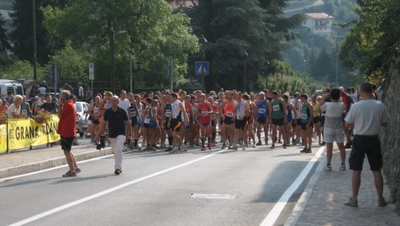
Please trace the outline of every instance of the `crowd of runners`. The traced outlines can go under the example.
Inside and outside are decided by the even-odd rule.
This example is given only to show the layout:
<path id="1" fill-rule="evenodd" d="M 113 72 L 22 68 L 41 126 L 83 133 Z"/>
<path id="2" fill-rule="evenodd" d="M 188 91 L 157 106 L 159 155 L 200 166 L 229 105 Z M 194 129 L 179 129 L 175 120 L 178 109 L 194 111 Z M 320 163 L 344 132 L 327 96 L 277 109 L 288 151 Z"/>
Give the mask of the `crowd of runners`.
<path id="1" fill-rule="evenodd" d="M 321 94 L 316 93 L 311 95 L 296 93 L 292 96 L 287 92 L 282 94 L 280 90 L 265 90 L 255 93 L 244 93 L 233 90 L 222 91 L 218 93 L 212 91 L 206 94 L 199 90 L 189 94 L 182 90 L 176 93 L 165 90 L 154 93 L 148 93 L 133 94 L 122 90 L 119 95 L 119 106 L 126 111 L 131 125 L 131 133 L 126 136 L 126 144 L 133 149 L 156 151 L 160 149 L 173 153 L 186 152 L 190 148 L 198 148 L 204 151 L 213 149 L 220 141 L 222 149 L 227 148 L 235 150 L 264 145 L 270 145 L 271 150 L 280 144 L 284 149 L 292 145 L 304 145 L 303 153 L 311 153 L 313 139 L 318 141 L 319 145 L 324 145 L 323 134 L 324 113 L 320 110 L 320 103 L 330 101 L 326 97 L 330 91 L 327 87 Z M 102 126 L 105 122 L 103 117 L 105 110 L 111 106 L 110 101 L 113 93 L 107 91 L 103 94 L 97 94 L 91 103 L 88 111 L 89 119 L 88 132 L 95 143 L 99 144 L 102 139 L 106 139 L 106 134 L 102 134 Z M 342 116 L 346 115 L 355 99 L 342 88 L 342 99 L 346 107 Z M 347 142 L 345 148 L 351 147 L 350 131 L 347 130 L 346 134 Z M 222 138 L 217 140 L 217 133 Z"/>

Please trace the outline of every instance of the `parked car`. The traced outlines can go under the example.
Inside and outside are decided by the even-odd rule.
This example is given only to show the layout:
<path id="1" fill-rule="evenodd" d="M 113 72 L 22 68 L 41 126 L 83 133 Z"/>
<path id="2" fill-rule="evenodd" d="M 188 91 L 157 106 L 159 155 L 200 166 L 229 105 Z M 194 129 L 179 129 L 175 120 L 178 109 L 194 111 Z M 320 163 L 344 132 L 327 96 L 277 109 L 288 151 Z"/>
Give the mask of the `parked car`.
<path id="1" fill-rule="evenodd" d="M 82 138 L 84 134 L 88 127 L 88 119 L 89 115 L 85 113 L 88 111 L 90 105 L 88 103 L 80 101 L 76 101 L 78 102 L 75 102 L 75 106 L 77 114 L 76 121 L 76 125 L 77 131 Z"/>

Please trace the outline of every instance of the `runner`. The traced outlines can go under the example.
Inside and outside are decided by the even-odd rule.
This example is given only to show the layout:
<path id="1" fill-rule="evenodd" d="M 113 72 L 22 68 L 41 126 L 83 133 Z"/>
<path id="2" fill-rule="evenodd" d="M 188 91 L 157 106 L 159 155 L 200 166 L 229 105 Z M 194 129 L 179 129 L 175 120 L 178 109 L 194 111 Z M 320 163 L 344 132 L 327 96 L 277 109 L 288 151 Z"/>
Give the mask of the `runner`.
<path id="1" fill-rule="evenodd" d="M 136 98 L 136 94 L 135 97 L 132 93 L 128 93 L 128 96 L 127 96 L 130 103 L 129 110 L 130 114 L 131 128 L 132 133 L 131 137 L 133 138 L 133 147 L 136 148 L 137 148 L 138 143 L 139 131 L 140 126 L 139 125 L 141 120 L 140 119 L 139 113 L 134 99 Z"/>
<path id="2" fill-rule="evenodd" d="M 193 109 L 191 103 L 191 96 L 187 95 L 185 98 L 185 100 L 184 105 L 186 113 L 188 117 L 188 123 L 189 124 L 185 125 L 185 137 L 184 144 L 186 149 L 190 146 L 194 139 L 193 130 Z"/>
<path id="3" fill-rule="evenodd" d="M 313 116 L 313 107 L 307 102 L 308 98 L 308 94 L 303 94 L 301 95 L 302 107 L 302 114 L 301 118 L 304 141 L 305 141 L 305 146 L 301 153 L 310 153 L 313 151 L 311 150 L 312 142 L 313 121 L 312 114 Z"/>
<path id="4" fill-rule="evenodd" d="M 275 143 L 277 139 L 277 126 L 279 126 L 279 131 L 282 136 L 285 137 L 285 126 L 284 126 L 287 121 L 287 117 L 286 108 L 284 107 L 281 99 L 278 99 L 278 92 L 276 91 L 272 91 L 272 97 L 273 99 L 271 103 L 271 110 L 269 111 L 272 111 L 270 115 L 272 116 L 272 142 L 271 149 L 275 149 Z M 286 149 L 287 145 L 284 143 L 282 148 Z"/>
<path id="5" fill-rule="evenodd" d="M 249 106 L 249 111 L 247 115 L 246 114 L 247 122 L 247 135 L 249 138 L 249 142 L 253 141 L 252 143 L 254 148 L 256 147 L 255 136 L 253 131 L 254 127 L 253 129 L 254 122 L 253 124 L 256 106 L 255 103 L 251 100 L 249 95 L 248 94 L 244 94 L 246 95 L 243 95 L 243 99 L 246 100 Z"/>
<path id="6" fill-rule="evenodd" d="M 257 131 L 257 135 L 258 141 L 257 145 L 262 145 L 261 138 L 261 129 L 265 130 L 264 131 L 265 140 L 265 144 L 268 145 L 268 140 L 269 122 L 268 122 L 270 117 L 269 114 L 271 107 L 271 103 L 267 100 L 265 98 L 265 92 L 261 91 L 258 96 L 259 96 L 256 104 L 256 108 L 255 110 L 257 114 L 256 119 L 257 125 L 256 123 Z"/>
<path id="7" fill-rule="evenodd" d="M 200 118 L 199 120 L 200 124 L 200 130 L 202 147 L 201 149 L 203 152 L 206 148 L 205 147 L 205 140 L 207 137 L 208 141 L 208 147 L 211 151 L 211 119 L 210 115 L 212 112 L 212 108 L 210 103 L 206 101 L 206 95 L 201 93 L 200 97 L 200 101 L 198 105 L 196 110 L 197 114 Z"/>
<path id="8" fill-rule="evenodd" d="M 151 112 L 151 105 L 152 99 L 149 97 L 147 97 L 144 101 L 145 106 L 143 114 L 143 119 L 144 117 L 142 132 L 143 140 L 145 140 L 147 144 L 147 148 L 145 148 L 145 143 L 143 143 L 142 148 L 142 150 L 147 149 L 147 150 L 151 150 L 150 143 L 151 143 L 149 131 L 150 130 Z"/>
<path id="9" fill-rule="evenodd" d="M 148 110 L 148 113 L 150 117 L 148 135 L 148 147 L 153 151 L 157 151 L 156 144 L 159 137 L 158 131 L 157 131 L 159 127 L 157 116 L 157 109 L 158 101 L 155 99 L 153 99 L 150 104 L 150 106 Z"/>
<path id="10" fill-rule="evenodd" d="M 297 118 L 297 114 L 296 110 L 290 102 L 289 100 L 289 96 L 288 94 L 284 94 L 282 95 L 284 103 L 283 105 L 286 106 L 287 116 L 287 121 L 285 125 L 285 130 L 286 138 L 285 136 L 284 141 L 288 147 L 289 145 L 290 147 L 290 140 L 293 130 L 292 132 L 292 127 L 293 121 Z"/>
<path id="11" fill-rule="evenodd" d="M 242 150 L 245 151 L 248 142 L 247 141 L 247 137 L 246 133 L 247 129 L 247 120 L 246 115 L 250 112 L 249 105 L 242 97 L 242 96 L 241 92 L 237 92 L 235 105 L 234 112 L 236 114 L 235 127 L 235 137 L 233 145 L 233 149 L 236 150 L 238 149 L 238 145 L 241 140 L 243 142 L 242 146 Z"/>
<path id="12" fill-rule="evenodd" d="M 209 102 L 211 106 L 212 112 L 210 115 L 211 121 L 211 142 L 214 147 L 216 143 L 216 127 L 218 122 L 217 118 L 218 114 L 218 104 L 215 102 L 213 97 L 211 96 L 209 97 L 208 98 L 208 102 Z"/>
<path id="13" fill-rule="evenodd" d="M 296 111 L 297 118 L 294 118 L 292 125 L 294 131 L 292 135 L 292 141 L 293 145 L 299 144 L 301 142 L 300 137 L 301 139 L 301 131 L 302 133 L 301 124 L 301 108 L 302 106 L 300 98 L 300 93 L 298 92 L 296 92 L 291 102 Z M 295 136 L 296 134 L 296 138 L 295 140 Z"/>
<path id="14" fill-rule="evenodd" d="M 320 106 L 318 101 L 317 100 L 317 95 L 315 94 L 314 93 L 311 97 L 311 101 L 310 103 L 313 108 L 313 123 L 315 127 L 315 138 L 318 138 L 319 145 L 321 145 L 321 138 L 320 123 L 321 119 L 319 109 Z"/>
<path id="15" fill-rule="evenodd" d="M 222 149 L 226 148 L 226 143 L 229 139 L 229 145 L 231 145 L 234 139 L 234 121 L 235 115 L 233 110 L 234 110 L 235 105 L 233 99 L 232 101 L 233 96 L 233 92 L 228 90 L 225 93 L 226 100 L 221 104 L 219 110 L 223 123 L 222 127 L 223 129 L 221 134 L 223 141 Z"/>
<path id="16" fill-rule="evenodd" d="M 179 135 L 180 128 L 182 124 L 182 119 L 181 115 L 183 112 L 185 121 L 188 122 L 188 118 L 183 105 L 178 99 L 178 97 L 176 93 L 172 93 L 171 95 L 172 99 L 172 104 L 171 102 L 172 110 L 172 118 L 169 123 L 168 128 L 169 126 L 172 130 L 173 138 L 173 149 L 169 152 L 172 153 L 180 152 L 179 148 L 182 144 L 182 140 L 180 136 Z"/>
<path id="17" fill-rule="evenodd" d="M 191 100 L 192 110 L 193 116 L 192 114 L 193 120 L 193 125 L 192 129 L 193 139 L 193 145 L 189 145 L 192 146 L 200 146 L 199 141 L 198 143 L 200 136 L 200 128 L 197 115 L 195 115 L 196 110 L 198 105 L 196 96 L 194 94 L 192 95 L 191 96 Z"/>

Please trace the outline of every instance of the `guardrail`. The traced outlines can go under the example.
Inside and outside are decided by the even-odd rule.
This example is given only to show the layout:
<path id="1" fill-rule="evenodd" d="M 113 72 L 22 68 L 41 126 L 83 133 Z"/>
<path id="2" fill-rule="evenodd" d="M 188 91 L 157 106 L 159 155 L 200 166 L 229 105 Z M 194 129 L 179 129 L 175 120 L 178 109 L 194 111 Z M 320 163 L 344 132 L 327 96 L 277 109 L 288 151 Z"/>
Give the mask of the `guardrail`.
<path id="1" fill-rule="evenodd" d="M 8 119 L 6 123 L 0 125 L 0 153 L 8 153 L 13 150 L 28 148 L 34 146 L 42 145 L 52 143 L 60 140 L 60 136 L 57 133 L 57 129 L 59 120 L 58 115 L 55 114 L 50 116 L 50 118 L 46 120 L 41 122 L 37 120 L 31 118 L 23 119 L 20 118 L 16 119 Z"/>

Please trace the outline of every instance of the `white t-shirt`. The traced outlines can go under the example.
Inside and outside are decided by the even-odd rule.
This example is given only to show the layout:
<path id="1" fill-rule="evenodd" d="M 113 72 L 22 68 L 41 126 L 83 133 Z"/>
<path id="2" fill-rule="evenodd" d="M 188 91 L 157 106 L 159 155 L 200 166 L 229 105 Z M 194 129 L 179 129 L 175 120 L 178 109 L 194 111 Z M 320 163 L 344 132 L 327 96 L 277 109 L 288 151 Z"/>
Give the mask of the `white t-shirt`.
<path id="1" fill-rule="evenodd" d="M 302 104 L 300 100 L 295 98 L 294 97 L 291 101 L 292 104 L 296 111 L 297 119 L 301 119 L 301 118 L 302 112 L 301 114 L 302 109 L 300 108 L 302 108 Z"/>
<path id="2" fill-rule="evenodd" d="M 21 104 L 18 108 L 14 105 L 16 104 L 11 104 L 8 109 L 8 118 L 14 118 L 13 114 L 11 113 L 14 113 L 16 115 L 20 115 L 21 109 Z"/>
<path id="3" fill-rule="evenodd" d="M 39 87 L 38 90 L 40 93 L 41 94 L 46 94 L 46 88 L 44 87 Z"/>
<path id="4" fill-rule="evenodd" d="M 79 97 L 83 97 L 84 95 L 84 90 L 82 86 L 79 86 L 78 91 L 78 95 Z"/>
<path id="5" fill-rule="evenodd" d="M 354 135 L 374 135 L 379 134 L 381 127 L 381 123 L 388 122 L 389 118 L 389 114 L 387 108 L 382 102 L 374 100 L 362 100 L 354 104 L 353 104 L 345 119 L 346 123 L 354 123 Z"/>
<path id="6" fill-rule="evenodd" d="M 125 98 L 124 100 L 119 99 L 119 103 L 118 106 L 126 111 L 127 115 L 128 113 L 128 108 L 130 107 L 130 103 L 128 99 Z"/>
<path id="7" fill-rule="evenodd" d="M 342 117 L 344 109 L 345 111 L 345 106 L 343 102 L 327 102 L 320 107 L 322 112 L 326 112 L 325 115 L 325 121 L 324 128 L 337 129 L 342 129 L 343 127 L 343 119 Z"/>

